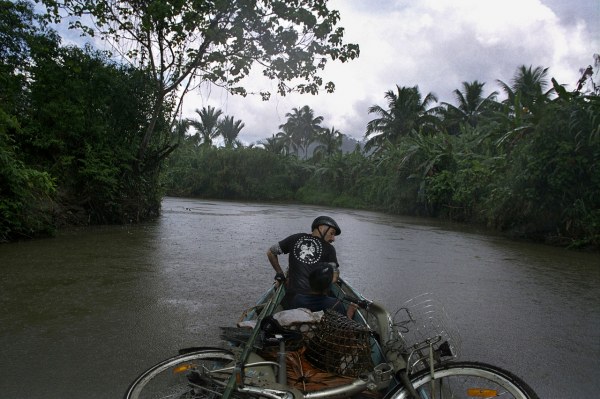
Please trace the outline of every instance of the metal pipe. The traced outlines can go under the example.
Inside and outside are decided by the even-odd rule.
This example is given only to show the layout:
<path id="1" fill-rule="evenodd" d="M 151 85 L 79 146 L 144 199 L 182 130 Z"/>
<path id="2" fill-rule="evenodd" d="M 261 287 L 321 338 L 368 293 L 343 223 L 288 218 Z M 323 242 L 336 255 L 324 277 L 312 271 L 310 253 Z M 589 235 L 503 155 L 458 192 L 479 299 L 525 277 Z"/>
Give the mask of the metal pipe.
<path id="1" fill-rule="evenodd" d="M 279 346 L 278 361 L 279 365 L 278 376 L 278 383 L 283 385 L 287 385 L 287 377 L 286 358 L 285 345 L 285 341 L 282 335 L 277 334 L 275 337 L 279 340 Z"/>

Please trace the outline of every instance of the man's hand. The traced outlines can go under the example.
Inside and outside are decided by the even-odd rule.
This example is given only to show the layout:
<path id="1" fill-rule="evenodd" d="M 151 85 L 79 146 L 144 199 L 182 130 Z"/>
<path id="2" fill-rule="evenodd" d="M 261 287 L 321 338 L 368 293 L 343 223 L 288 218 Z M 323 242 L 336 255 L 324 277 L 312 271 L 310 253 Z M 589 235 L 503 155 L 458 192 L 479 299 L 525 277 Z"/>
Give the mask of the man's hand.
<path id="1" fill-rule="evenodd" d="M 277 273 L 275 276 L 275 281 L 279 284 L 283 284 L 284 282 L 285 284 L 286 278 L 284 273 Z"/>

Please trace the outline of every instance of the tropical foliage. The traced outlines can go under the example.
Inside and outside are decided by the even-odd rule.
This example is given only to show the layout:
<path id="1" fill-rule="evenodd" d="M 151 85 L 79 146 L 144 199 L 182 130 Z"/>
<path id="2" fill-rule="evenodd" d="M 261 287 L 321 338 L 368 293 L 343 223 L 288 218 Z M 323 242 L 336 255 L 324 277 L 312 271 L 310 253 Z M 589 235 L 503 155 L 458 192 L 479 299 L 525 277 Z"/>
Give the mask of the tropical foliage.
<path id="1" fill-rule="evenodd" d="M 329 60 L 349 61 L 360 55 L 357 44 L 345 44 L 343 40 L 344 30 L 337 26 L 340 18 L 339 12 L 329 9 L 326 0 L 300 0 L 292 2 L 259 0 L 250 2 L 233 0 L 213 1 L 198 0 L 124 1 L 101 0 L 91 1 L 69 0 L 39 0 L 47 7 L 47 19 L 59 19 L 66 12 L 68 24 L 91 36 L 99 36 L 110 43 L 128 63 L 150 74 L 154 81 L 148 121 L 143 125 L 143 135 L 138 147 L 136 168 L 145 162 L 149 143 L 155 133 L 163 109 L 170 101 L 178 111 L 186 94 L 200 83 L 209 82 L 222 87 L 234 94 L 247 95 L 247 91 L 240 81 L 250 74 L 251 67 L 260 67 L 264 76 L 277 81 L 277 92 L 283 96 L 292 91 L 316 94 L 320 89 L 334 90 L 334 82 L 325 82 L 319 74 Z M 268 91 L 260 91 L 261 96 L 267 100 L 272 94 Z M 178 113 L 174 111 L 172 123 Z"/>
<path id="2" fill-rule="evenodd" d="M 341 153 L 340 148 L 341 131 L 322 127 L 323 120 L 306 107 L 296 108 L 287 114 L 288 122 L 280 126 L 281 132 L 263 141 L 255 148 L 237 148 L 234 152 L 212 147 L 201 159 L 215 159 L 227 155 L 245 162 L 236 166 L 237 175 L 228 174 L 228 184 L 237 183 L 237 189 L 183 192 L 187 195 L 214 196 L 225 198 L 277 199 L 338 206 L 374 209 L 396 213 L 431 216 L 485 225 L 517 237 L 529 238 L 564 245 L 598 247 L 600 236 L 600 113 L 600 97 L 588 68 L 584 70 L 579 88 L 570 92 L 556 82 L 547 81 L 547 69 L 521 66 L 517 70 L 511 85 L 499 84 L 506 98 L 499 100 L 496 92 L 485 95 L 482 82 L 463 82 L 461 90 L 455 90 L 455 104 L 443 102 L 434 107 L 432 94 L 422 97 L 417 87 L 398 87 L 385 93 L 386 106 L 373 105 L 369 110 L 376 116 L 366 127 L 367 150 Z M 256 158 L 265 157 L 261 165 L 270 164 L 278 170 L 261 170 L 265 184 L 249 184 L 249 153 Z M 230 173 L 229 164 L 210 171 L 207 165 L 192 170 L 202 175 L 202 186 L 206 188 L 220 184 L 217 171 Z M 319 126 L 302 130 L 304 137 L 293 133 L 301 113 L 309 115 L 306 126 Z M 309 154 L 304 149 L 314 141 L 313 152 Z M 273 154 L 278 154 L 279 164 L 273 164 Z M 170 162 L 179 159 L 176 152 Z"/>
<path id="3" fill-rule="evenodd" d="M 446 131 L 451 134 L 459 134 L 461 126 L 468 125 L 472 127 L 477 127 L 480 122 L 488 120 L 497 108 L 497 104 L 496 100 L 498 93 L 495 91 L 484 97 L 484 88 L 485 84 L 477 81 L 471 82 L 462 82 L 463 91 L 458 89 L 454 90 L 455 98 L 457 105 L 445 102 L 440 103 L 443 105 L 439 109 L 442 115 Z"/>
<path id="4" fill-rule="evenodd" d="M 141 220 L 158 214 L 161 196 L 158 183 L 160 162 L 173 147 L 163 118 L 157 118 L 156 135 L 147 144 L 147 157 L 143 168 L 133 170 L 136 151 L 140 143 L 139 128 L 148 118 L 149 105 L 153 100 L 151 87 L 154 81 L 144 71 L 111 63 L 105 54 L 89 48 L 61 47 L 59 37 L 34 16 L 31 6 L 23 2 L 2 2 L 2 40 L 8 43 L 19 43 L 17 47 L 8 46 L 3 54 L 1 76 L 2 152 L 4 156 L 2 171 L 2 213 L 3 226 L 0 232 L 0 240 L 44 234 L 63 223 L 118 223 Z"/>
<path id="5" fill-rule="evenodd" d="M 0 241 L 43 234 L 64 223 L 123 223 L 140 221 L 158 215 L 163 189 L 161 182 L 166 159 L 184 139 L 189 129 L 196 129 L 195 143 L 206 151 L 216 137 L 221 137 L 228 150 L 241 146 L 238 136 L 245 124 L 228 116 L 220 117 L 214 109 L 198 110 L 200 120 L 179 120 L 183 96 L 201 83 L 217 84 L 235 94 L 248 94 L 240 82 L 256 64 L 267 77 L 276 81 L 277 92 L 282 95 L 294 91 L 316 94 L 320 90 L 333 91 L 334 83 L 323 81 L 319 74 L 329 60 L 347 61 L 359 56 L 358 45 L 343 43 L 343 28 L 338 26 L 339 12 L 327 8 L 327 2 L 312 0 L 293 2 L 183 1 L 124 2 L 102 1 L 40 1 L 48 9 L 43 18 L 35 14 L 32 4 L 23 0 L 12 1 L 0 0 L 0 208 L 1 213 Z M 99 36 L 115 51 L 112 55 L 89 47 L 62 46 L 58 34 L 47 27 L 50 22 L 60 22 L 64 19 L 70 26 L 89 36 Z M 268 99 L 270 92 L 259 93 Z"/>
<path id="6" fill-rule="evenodd" d="M 198 144 L 202 143 L 202 145 L 208 147 L 212 146 L 214 139 L 218 137 L 219 133 L 218 129 L 219 119 L 222 114 L 222 110 L 217 110 L 213 107 L 209 106 L 201 109 L 196 109 L 195 113 L 199 116 L 200 120 L 192 119 L 188 119 L 188 124 L 196 130 L 193 140 Z"/>
<path id="7" fill-rule="evenodd" d="M 308 147 L 322 131 L 321 123 L 323 122 L 323 116 L 314 116 L 314 112 L 309 106 L 303 106 L 301 109 L 295 108 L 290 112 L 286 114 L 287 122 L 279 127 L 282 131 L 280 133 L 280 137 L 288 143 L 286 146 L 288 154 L 300 150 L 304 160 L 308 155 Z"/>
<path id="8" fill-rule="evenodd" d="M 385 93 L 388 108 L 386 109 L 378 105 L 371 106 L 367 112 L 380 116 L 368 122 L 365 136 L 367 149 L 375 148 L 383 149 L 386 142 L 396 145 L 405 137 L 415 131 L 429 133 L 434 132 L 439 121 L 430 109 L 430 105 L 437 101 L 437 97 L 431 93 L 427 94 L 423 100 L 418 87 L 402 87 L 396 86 L 396 92 L 390 90 Z"/>
<path id="9" fill-rule="evenodd" d="M 397 86 L 384 93 L 382 102 L 366 109 L 373 119 L 364 127 L 365 148 L 341 151 L 347 137 L 307 105 L 291 109 L 278 132 L 255 144 L 245 147 L 243 139 L 244 122 L 209 105 L 196 111 L 192 118 L 180 118 L 180 94 L 194 87 L 196 78 L 225 86 L 230 92 L 246 94 L 239 80 L 248 74 L 252 60 L 262 62 L 266 75 L 278 81 L 277 90 L 283 93 L 293 89 L 288 83 L 304 77 L 295 90 L 312 93 L 322 86 L 332 89 L 317 76 L 324 56 L 345 61 L 358 55 L 358 47 L 342 44 L 342 31 L 333 29 L 340 16 L 320 1 L 299 1 L 300 9 L 283 2 L 254 2 L 264 8 L 247 8 L 244 2 L 134 2 L 120 8 L 114 2 L 44 1 L 49 7 L 65 6 L 75 26 L 116 41 L 128 62 L 115 62 L 111 55 L 88 47 L 61 46 L 60 39 L 25 1 L 0 2 L 0 241 L 48 234 L 61 224 L 134 222 L 158 215 L 162 194 L 259 201 L 293 201 L 437 217 L 484 225 L 516 236 L 576 247 L 600 247 L 600 89 L 595 84 L 600 58 L 583 70 L 576 88 L 570 91 L 549 77 L 549 67 L 519 66 L 509 84 L 498 79 L 499 92 L 486 93 L 484 81 L 464 82 L 454 93 L 454 102 L 440 102 L 432 92 L 423 96 L 418 87 Z M 89 12 L 101 31 L 83 27 L 78 16 Z M 300 45 L 294 24 L 310 33 L 311 42 Z M 263 10 L 277 16 L 265 22 Z"/>

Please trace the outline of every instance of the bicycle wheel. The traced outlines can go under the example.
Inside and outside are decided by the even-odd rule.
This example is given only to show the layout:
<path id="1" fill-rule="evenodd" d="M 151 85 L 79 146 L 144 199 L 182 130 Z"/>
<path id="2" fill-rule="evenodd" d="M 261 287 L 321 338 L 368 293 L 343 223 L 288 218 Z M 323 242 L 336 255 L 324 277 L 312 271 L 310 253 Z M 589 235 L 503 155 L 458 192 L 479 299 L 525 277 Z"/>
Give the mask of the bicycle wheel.
<path id="1" fill-rule="evenodd" d="M 539 399 L 536 393 L 522 380 L 512 373 L 492 365 L 475 362 L 450 362 L 435 368 L 433 383 L 429 370 L 424 370 L 410 377 L 421 399 L 478 398 L 488 398 Z M 400 386 L 397 390 L 390 393 L 386 399 L 402 399 L 411 397 L 404 387 Z"/>
<path id="2" fill-rule="evenodd" d="M 231 373 L 231 368 L 235 363 L 235 357 L 231 352 L 216 348 L 209 348 L 169 358 L 148 369 L 138 377 L 134 381 L 129 387 L 125 395 L 125 399 L 143 399 L 147 398 L 160 399 L 201 399 L 210 399 L 220 397 Z"/>

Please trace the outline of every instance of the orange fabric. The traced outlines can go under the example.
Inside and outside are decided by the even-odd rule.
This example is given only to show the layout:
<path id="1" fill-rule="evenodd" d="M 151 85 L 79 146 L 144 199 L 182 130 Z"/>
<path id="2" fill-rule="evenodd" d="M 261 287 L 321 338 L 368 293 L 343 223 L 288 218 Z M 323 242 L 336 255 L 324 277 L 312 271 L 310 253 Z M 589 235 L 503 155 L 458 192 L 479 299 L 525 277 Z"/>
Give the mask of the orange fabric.
<path id="1" fill-rule="evenodd" d="M 289 385 L 304 392 L 313 391 L 339 386 L 352 382 L 353 378 L 338 375 L 315 368 L 311 363 L 307 361 L 304 355 L 305 348 L 304 347 L 296 351 L 286 353 L 287 369 L 287 380 Z"/>
<path id="2" fill-rule="evenodd" d="M 347 377 L 321 370 L 315 367 L 304 357 L 305 347 L 301 347 L 300 349 L 286 352 L 286 366 L 287 384 L 305 393 L 339 386 L 351 383 L 355 379 L 352 377 Z M 382 399 L 383 393 L 366 390 L 352 397 L 356 399 L 362 398 L 371 399 Z M 271 351 L 265 351 L 261 353 L 262 357 L 268 360 L 277 361 L 277 352 L 273 350 Z"/>

